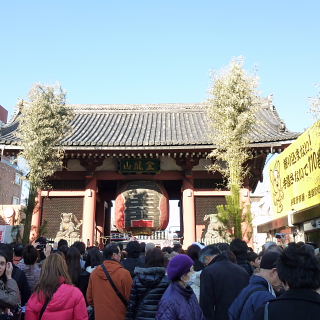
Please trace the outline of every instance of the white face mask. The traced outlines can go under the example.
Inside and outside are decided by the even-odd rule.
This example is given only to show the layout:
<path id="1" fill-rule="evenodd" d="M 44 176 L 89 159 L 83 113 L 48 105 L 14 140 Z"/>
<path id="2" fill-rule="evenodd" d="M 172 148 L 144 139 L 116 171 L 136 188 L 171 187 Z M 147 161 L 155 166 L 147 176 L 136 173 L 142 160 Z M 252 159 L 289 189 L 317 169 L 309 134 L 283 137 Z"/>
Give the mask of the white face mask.
<path id="1" fill-rule="evenodd" d="M 193 272 L 194 274 L 193 266 L 192 266 L 189 272 L 181 277 L 181 280 L 186 284 L 184 285 L 189 285 L 189 286 L 194 282 L 191 279 Z"/>

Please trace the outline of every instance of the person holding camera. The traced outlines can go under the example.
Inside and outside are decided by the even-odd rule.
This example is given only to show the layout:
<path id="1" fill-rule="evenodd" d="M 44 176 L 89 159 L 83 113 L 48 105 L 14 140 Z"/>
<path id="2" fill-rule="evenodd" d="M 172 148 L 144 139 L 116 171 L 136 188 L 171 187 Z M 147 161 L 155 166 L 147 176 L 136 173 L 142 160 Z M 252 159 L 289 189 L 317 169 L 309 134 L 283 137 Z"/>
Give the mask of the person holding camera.
<path id="1" fill-rule="evenodd" d="M 8 262 L 8 258 L 4 252 L 0 252 L 0 319 L 9 319 L 14 316 L 11 311 L 17 307 L 20 302 L 20 296 L 18 287 L 16 281 L 12 277 L 13 266 L 11 262 Z"/>

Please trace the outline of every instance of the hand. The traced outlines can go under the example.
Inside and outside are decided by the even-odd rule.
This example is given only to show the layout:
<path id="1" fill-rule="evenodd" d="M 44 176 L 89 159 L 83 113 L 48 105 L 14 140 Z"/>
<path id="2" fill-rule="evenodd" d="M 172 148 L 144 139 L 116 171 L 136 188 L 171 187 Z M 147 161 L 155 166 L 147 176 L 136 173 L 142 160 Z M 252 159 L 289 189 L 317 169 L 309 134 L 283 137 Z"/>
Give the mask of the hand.
<path id="1" fill-rule="evenodd" d="M 46 258 L 51 254 L 52 249 L 51 245 L 47 244 L 44 251 L 44 254 Z"/>
<path id="2" fill-rule="evenodd" d="M 41 244 L 38 242 L 32 242 L 32 245 L 35 246 L 33 247 L 37 249 L 37 246 Z"/>
<path id="3" fill-rule="evenodd" d="M 8 280 L 11 279 L 12 279 L 12 274 L 13 266 L 11 262 L 7 262 L 6 266 L 6 270 L 5 273 L 6 271 L 6 276 Z"/>

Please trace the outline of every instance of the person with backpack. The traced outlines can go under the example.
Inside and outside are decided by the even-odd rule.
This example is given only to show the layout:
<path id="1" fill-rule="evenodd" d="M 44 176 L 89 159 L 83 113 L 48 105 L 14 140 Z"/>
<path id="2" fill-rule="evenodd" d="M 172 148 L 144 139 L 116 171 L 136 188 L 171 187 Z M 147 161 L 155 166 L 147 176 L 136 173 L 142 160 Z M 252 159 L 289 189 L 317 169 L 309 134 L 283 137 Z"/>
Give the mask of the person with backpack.
<path id="1" fill-rule="evenodd" d="M 259 272 L 254 275 L 252 275 L 249 281 L 249 285 L 243 289 L 231 305 L 228 312 L 229 316 L 229 320 L 252 320 L 255 312 L 259 307 L 263 306 L 266 302 L 271 300 L 276 297 L 273 286 L 278 286 L 281 282 L 278 276 L 276 265 L 280 255 L 279 253 L 270 251 L 265 253 L 262 257 Z"/>

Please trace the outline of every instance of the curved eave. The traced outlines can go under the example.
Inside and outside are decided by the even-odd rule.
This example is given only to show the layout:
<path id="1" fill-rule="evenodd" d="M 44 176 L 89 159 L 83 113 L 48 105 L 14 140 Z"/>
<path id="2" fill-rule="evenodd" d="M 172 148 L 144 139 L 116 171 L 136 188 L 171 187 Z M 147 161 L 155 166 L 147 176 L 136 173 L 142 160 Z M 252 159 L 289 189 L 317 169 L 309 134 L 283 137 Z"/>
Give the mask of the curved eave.
<path id="1" fill-rule="evenodd" d="M 113 146 L 91 145 L 64 145 L 63 148 L 66 151 L 81 151 L 79 150 L 87 151 L 91 150 L 110 151 L 124 151 L 137 150 L 141 151 L 146 150 L 152 151 L 167 150 L 212 150 L 216 148 L 216 145 L 202 144 L 196 145 L 170 145 L 148 146 Z M 291 144 L 295 139 L 290 140 L 284 140 L 280 141 L 264 142 L 252 143 L 248 145 L 248 148 L 259 149 L 269 148 L 272 151 L 277 151 L 276 149 L 285 147 Z M 17 144 L 3 144 L 3 142 L 0 142 L 0 150 L 15 150 L 20 151 L 22 148 Z"/>

